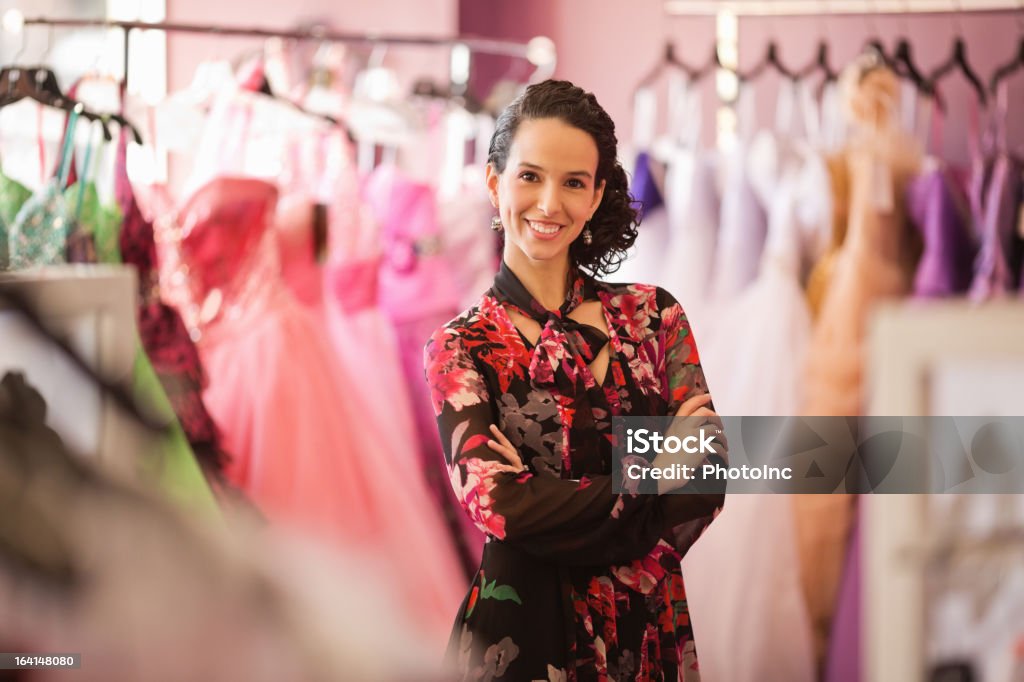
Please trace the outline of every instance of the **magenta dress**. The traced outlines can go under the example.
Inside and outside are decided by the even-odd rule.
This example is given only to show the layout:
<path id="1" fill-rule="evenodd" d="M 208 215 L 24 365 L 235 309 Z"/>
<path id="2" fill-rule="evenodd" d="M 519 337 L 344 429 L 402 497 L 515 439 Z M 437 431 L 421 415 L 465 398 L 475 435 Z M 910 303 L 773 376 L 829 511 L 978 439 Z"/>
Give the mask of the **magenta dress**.
<path id="1" fill-rule="evenodd" d="M 384 251 L 379 277 L 379 293 L 381 306 L 392 322 L 397 338 L 403 373 L 411 395 L 415 425 L 421 447 L 422 470 L 434 499 L 435 507 L 442 510 L 458 547 L 466 577 L 475 573 L 477 559 L 483 546 L 484 536 L 463 514 L 452 492 L 429 392 L 423 380 L 423 347 L 434 330 L 458 314 L 459 293 L 442 249 L 442 237 L 439 227 L 434 189 L 428 185 L 411 181 L 393 166 L 380 166 L 367 180 L 363 194 L 377 219 Z"/>
<path id="2" fill-rule="evenodd" d="M 397 454 L 375 440 L 372 430 L 364 428 L 364 407 L 350 389 L 355 381 L 337 360 L 324 326 L 282 284 L 275 238 L 269 227 L 279 193 L 274 185 L 257 179 L 218 177 L 199 187 L 177 213 L 179 248 L 192 304 L 188 313 L 210 381 L 204 398 L 233 456 L 225 472 L 230 481 L 244 490 L 272 522 L 323 538 L 350 552 L 370 555 L 392 574 L 401 602 L 431 641 L 441 642 L 465 584 L 446 533 L 419 476 L 410 474 Z M 349 342 L 358 347 L 364 340 L 353 337 Z"/>

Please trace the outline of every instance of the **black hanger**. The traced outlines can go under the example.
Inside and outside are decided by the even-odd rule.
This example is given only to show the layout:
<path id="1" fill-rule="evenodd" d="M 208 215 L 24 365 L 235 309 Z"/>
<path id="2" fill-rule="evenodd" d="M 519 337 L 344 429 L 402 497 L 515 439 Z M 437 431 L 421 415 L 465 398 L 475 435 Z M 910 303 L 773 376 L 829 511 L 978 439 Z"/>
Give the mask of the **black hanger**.
<path id="1" fill-rule="evenodd" d="M 350 142 L 354 143 L 356 139 L 350 128 L 329 114 L 314 112 L 309 110 L 287 97 L 280 96 L 274 93 L 265 74 L 261 76 L 260 87 L 253 91 L 264 95 L 273 99 L 287 104 L 302 114 L 323 120 L 334 126 L 340 126 L 346 134 Z"/>
<path id="2" fill-rule="evenodd" d="M 712 44 L 710 56 L 706 63 L 695 71 L 691 76 L 691 82 L 695 83 L 710 75 L 715 73 L 718 69 L 723 68 L 716 44 Z"/>
<path id="3" fill-rule="evenodd" d="M 922 94 L 933 96 L 936 92 L 927 78 L 923 75 L 913 59 L 912 46 L 908 39 L 901 37 L 898 41 L 893 55 L 894 69 L 896 74 L 914 84 Z"/>
<path id="4" fill-rule="evenodd" d="M 872 54 L 879 60 L 879 64 L 894 71 L 898 71 L 894 58 L 890 56 L 881 40 L 876 37 L 871 37 L 866 40 L 861 51 L 864 54 Z"/>
<path id="5" fill-rule="evenodd" d="M 829 47 L 827 41 L 821 40 L 818 45 L 817 53 L 814 59 L 804 67 L 793 74 L 796 79 L 803 79 L 819 70 L 823 74 L 825 83 L 837 81 L 838 75 L 837 73 L 831 66 L 829 58 Z"/>
<path id="6" fill-rule="evenodd" d="M 765 54 L 762 60 L 749 71 L 745 73 L 741 72 L 736 73 L 741 82 L 754 80 L 760 77 L 764 72 L 770 68 L 774 70 L 781 75 L 792 80 L 796 80 L 798 76 L 782 64 L 778 54 L 778 47 L 776 42 L 773 40 L 768 43 Z"/>
<path id="7" fill-rule="evenodd" d="M 1010 76 L 1015 72 L 1024 68 L 1024 37 L 1022 37 L 1019 44 L 1017 54 L 1007 63 L 998 67 L 994 72 L 990 80 L 989 89 L 993 96 L 996 94 L 999 83 Z"/>
<path id="8" fill-rule="evenodd" d="M 431 80 L 426 78 L 415 81 L 411 94 L 420 97 L 455 101 L 469 112 L 475 114 L 484 111 L 485 107 L 472 93 L 467 90 L 460 94 L 454 94 L 449 86 L 442 86 Z"/>
<path id="9" fill-rule="evenodd" d="M 338 125 L 338 120 L 327 114 L 311 112 L 289 98 L 277 95 L 273 91 L 265 74 L 264 74 L 261 79 L 259 88 L 255 92 L 262 94 L 276 100 L 286 103 L 299 112 L 312 117 L 321 119 L 328 122 L 333 125 Z"/>
<path id="10" fill-rule="evenodd" d="M 143 144 L 143 139 L 138 129 L 130 121 L 120 114 L 114 113 L 100 115 L 102 119 L 111 121 L 115 123 L 120 127 L 130 132 L 135 143 L 141 145 Z"/>
<path id="11" fill-rule="evenodd" d="M 980 79 L 967 61 L 965 40 L 958 36 L 953 42 L 953 50 L 948 60 L 933 70 L 928 80 L 929 87 L 934 90 L 937 83 L 955 70 L 959 70 L 973 88 L 980 104 L 984 106 L 987 102 L 986 90 Z"/>
<path id="12" fill-rule="evenodd" d="M 11 66 L 0 69 L 0 108 L 4 107 L 26 98 L 31 99 L 44 105 L 70 113 L 78 107 L 80 116 L 88 120 L 100 123 L 106 141 L 112 141 L 112 136 L 104 116 L 87 109 L 79 102 L 63 94 L 52 71 L 45 67 L 28 67 Z"/>
<path id="13" fill-rule="evenodd" d="M 694 69 L 680 60 L 675 54 L 674 44 L 670 41 L 665 44 L 662 58 L 647 73 L 639 82 L 633 92 L 637 92 L 654 84 L 657 79 L 667 69 L 681 70 L 686 75 L 689 80 L 695 80 L 699 74 L 703 78 L 702 70 Z"/>

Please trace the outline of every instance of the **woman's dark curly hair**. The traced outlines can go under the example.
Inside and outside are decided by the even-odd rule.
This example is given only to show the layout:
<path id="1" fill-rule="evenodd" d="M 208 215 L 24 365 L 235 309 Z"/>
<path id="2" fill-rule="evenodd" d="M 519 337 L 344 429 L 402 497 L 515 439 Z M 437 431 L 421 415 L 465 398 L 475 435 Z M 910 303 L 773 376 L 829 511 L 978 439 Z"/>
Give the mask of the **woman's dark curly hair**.
<path id="1" fill-rule="evenodd" d="M 556 118 L 589 134 L 596 144 L 599 155 L 595 183 L 606 182 L 602 201 L 588 224 L 593 237 L 590 245 L 577 238 L 571 245 L 569 251 L 571 263 L 598 276 L 616 272 L 627 251 L 636 241 L 639 214 L 629 193 L 627 176 L 617 158 L 617 141 L 614 122 L 593 95 L 567 81 L 548 80 L 530 86 L 500 114 L 490 142 L 488 160 L 499 174 L 504 172 L 512 143 L 519 125 L 525 120 Z"/>

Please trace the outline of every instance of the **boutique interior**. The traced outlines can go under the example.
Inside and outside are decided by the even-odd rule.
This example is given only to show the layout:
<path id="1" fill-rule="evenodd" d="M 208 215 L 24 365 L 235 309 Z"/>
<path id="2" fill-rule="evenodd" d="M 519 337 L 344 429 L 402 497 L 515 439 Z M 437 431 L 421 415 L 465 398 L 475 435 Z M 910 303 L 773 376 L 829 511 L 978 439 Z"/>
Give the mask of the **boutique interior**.
<path id="1" fill-rule="evenodd" d="M 727 416 L 961 416 L 1011 420 L 1024 414 L 1024 6 L 1020 0 L 630 0 L 386 0 L 378 1 L 0 0 L 0 652 L 80 652 L 79 670 L 0 670 L 0 680 L 443 680 L 442 654 L 485 542 L 453 494 L 422 363 L 425 340 L 489 289 L 502 257 L 484 173 L 496 117 L 528 84 L 559 77 L 594 93 L 616 123 L 621 161 L 643 216 L 636 243 L 610 281 L 655 283 L 673 293 L 688 316 L 717 411 Z M 970 471 L 1004 476 L 988 493 L 900 494 L 734 495 L 681 562 L 704 682 L 810 681 L 1024 681 L 1024 461 L 1018 436 L 1015 461 L 996 463 L 968 441 Z"/>

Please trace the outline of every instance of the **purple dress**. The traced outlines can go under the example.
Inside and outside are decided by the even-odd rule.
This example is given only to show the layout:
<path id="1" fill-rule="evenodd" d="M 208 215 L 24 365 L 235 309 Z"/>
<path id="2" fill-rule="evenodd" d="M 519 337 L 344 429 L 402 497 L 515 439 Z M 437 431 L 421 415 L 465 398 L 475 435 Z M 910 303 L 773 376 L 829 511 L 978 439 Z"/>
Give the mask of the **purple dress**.
<path id="1" fill-rule="evenodd" d="M 917 297 L 946 297 L 965 293 L 970 286 L 976 247 L 970 231 L 970 220 L 967 199 L 948 168 L 936 168 L 917 177 L 907 188 L 907 201 L 913 221 L 924 239 L 924 249 L 915 274 L 913 292 Z"/>
<path id="2" fill-rule="evenodd" d="M 862 674 L 863 649 L 861 637 L 862 615 L 862 585 L 863 581 L 861 539 L 861 520 L 858 513 L 853 526 L 838 597 L 826 664 L 825 682 L 859 682 L 863 679 Z"/>
<path id="3" fill-rule="evenodd" d="M 651 168 L 652 160 L 647 152 L 642 152 L 637 155 L 634 175 L 630 184 L 630 193 L 635 201 L 639 202 L 641 215 L 652 211 L 664 204 L 664 199 L 654 179 Z"/>
<path id="4" fill-rule="evenodd" d="M 975 178 L 971 199 L 974 218 L 980 230 L 981 246 L 975 265 L 974 278 L 969 292 L 973 300 L 984 300 L 1004 295 L 1016 289 L 1021 275 L 1021 261 L 1024 254 L 1024 242 L 1017 232 L 1017 221 L 1022 189 L 1022 165 L 1019 160 L 1003 153 L 994 162 L 988 182 Z"/>

